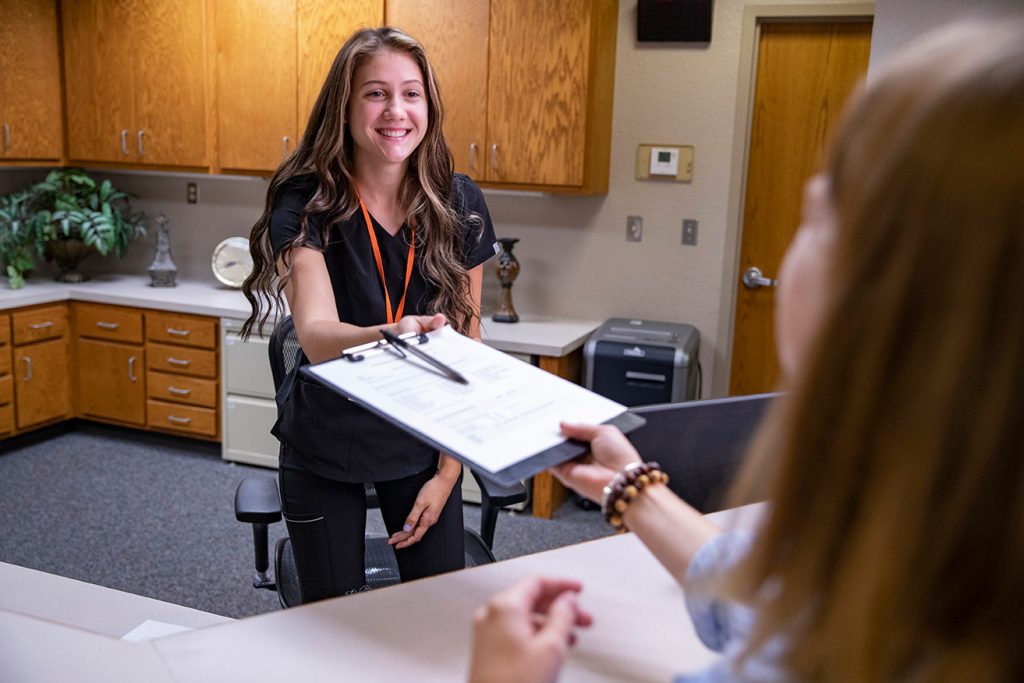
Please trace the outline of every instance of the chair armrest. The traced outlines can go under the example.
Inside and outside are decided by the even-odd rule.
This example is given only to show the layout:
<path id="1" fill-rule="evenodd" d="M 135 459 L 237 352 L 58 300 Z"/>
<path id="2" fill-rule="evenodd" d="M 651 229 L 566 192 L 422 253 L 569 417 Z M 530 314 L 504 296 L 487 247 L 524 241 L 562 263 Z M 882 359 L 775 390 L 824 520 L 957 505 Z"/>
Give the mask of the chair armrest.
<path id="1" fill-rule="evenodd" d="M 499 509 L 515 504 L 527 501 L 527 489 L 521 481 L 509 486 L 503 486 L 481 476 L 474 469 L 470 470 L 481 491 L 482 496 L 489 500 L 490 504 Z"/>
<path id="2" fill-rule="evenodd" d="M 235 518 L 241 522 L 261 524 L 271 524 L 280 521 L 282 517 L 280 500 L 276 481 L 272 478 L 260 476 L 251 476 L 242 480 L 236 489 L 235 498 Z"/>

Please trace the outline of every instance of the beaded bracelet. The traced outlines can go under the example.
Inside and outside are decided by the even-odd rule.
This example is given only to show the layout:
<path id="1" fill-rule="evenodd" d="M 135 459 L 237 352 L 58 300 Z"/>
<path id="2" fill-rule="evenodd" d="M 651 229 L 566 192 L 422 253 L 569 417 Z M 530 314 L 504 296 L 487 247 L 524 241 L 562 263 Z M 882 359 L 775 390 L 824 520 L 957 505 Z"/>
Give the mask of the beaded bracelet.
<path id="1" fill-rule="evenodd" d="M 628 465 L 611 480 L 603 489 L 604 493 L 602 504 L 602 512 L 605 520 L 616 530 L 622 530 L 626 528 L 622 517 L 629 505 L 647 485 L 667 483 L 669 479 L 667 474 L 660 470 L 660 465 L 656 462 L 639 462 Z"/>

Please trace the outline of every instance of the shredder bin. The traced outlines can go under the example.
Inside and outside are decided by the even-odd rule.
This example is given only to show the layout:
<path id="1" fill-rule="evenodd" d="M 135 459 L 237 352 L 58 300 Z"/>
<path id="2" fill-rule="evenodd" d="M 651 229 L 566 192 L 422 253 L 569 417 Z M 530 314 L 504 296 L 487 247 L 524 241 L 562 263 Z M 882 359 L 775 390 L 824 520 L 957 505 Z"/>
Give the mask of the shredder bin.
<path id="1" fill-rule="evenodd" d="M 698 360 L 699 344 L 699 332 L 692 326 L 687 324 L 620 318 L 613 318 L 608 320 L 591 335 L 584 348 L 585 386 L 595 392 L 628 406 L 676 402 L 698 398 L 700 372 Z"/>

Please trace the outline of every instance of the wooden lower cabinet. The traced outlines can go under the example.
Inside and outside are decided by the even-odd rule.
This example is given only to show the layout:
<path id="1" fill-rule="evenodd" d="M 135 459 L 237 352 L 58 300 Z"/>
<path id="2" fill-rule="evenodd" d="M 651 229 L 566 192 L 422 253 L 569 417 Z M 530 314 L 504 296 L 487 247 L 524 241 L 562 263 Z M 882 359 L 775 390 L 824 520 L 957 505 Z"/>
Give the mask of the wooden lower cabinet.
<path id="1" fill-rule="evenodd" d="M 64 338 L 59 338 L 14 348 L 14 373 L 17 429 L 21 430 L 72 417 L 68 367 L 68 343 Z"/>
<path id="2" fill-rule="evenodd" d="M 145 351 L 142 347 L 88 339 L 79 339 L 77 347 L 78 391 L 79 413 L 84 417 L 99 418 L 137 426 L 144 426 L 146 421 Z"/>

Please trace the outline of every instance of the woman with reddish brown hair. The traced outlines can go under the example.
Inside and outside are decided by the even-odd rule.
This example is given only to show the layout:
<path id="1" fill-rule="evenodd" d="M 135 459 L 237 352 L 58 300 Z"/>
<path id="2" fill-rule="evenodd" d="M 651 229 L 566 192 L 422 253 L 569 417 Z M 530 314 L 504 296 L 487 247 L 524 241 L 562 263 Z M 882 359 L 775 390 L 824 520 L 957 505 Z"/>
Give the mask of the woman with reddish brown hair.
<path id="1" fill-rule="evenodd" d="M 802 224 L 780 271 L 777 342 L 786 391 L 762 424 L 737 483 L 734 502 L 770 501 L 754 534 L 717 528 L 678 498 L 650 471 L 634 496 L 619 496 L 623 482 L 640 482 L 639 456 L 621 434 L 608 426 L 564 425 L 566 435 L 591 442 L 592 456 L 557 468 L 559 478 L 586 497 L 624 499 L 619 518 L 682 584 L 699 636 L 725 656 L 711 669 L 682 681 L 1024 681 L 1024 630 L 1018 625 L 1024 593 L 1024 86 L 1024 16 L 954 25 L 926 37 L 882 70 L 847 109 L 824 171 L 807 186 Z M 576 606 L 576 582 L 533 579 L 506 591 L 478 614 L 471 680 L 554 680 L 575 626 L 589 624 L 590 616 Z M 518 675 L 505 679 L 494 662 L 518 659 Z"/>

